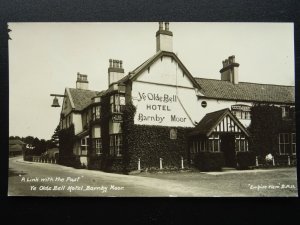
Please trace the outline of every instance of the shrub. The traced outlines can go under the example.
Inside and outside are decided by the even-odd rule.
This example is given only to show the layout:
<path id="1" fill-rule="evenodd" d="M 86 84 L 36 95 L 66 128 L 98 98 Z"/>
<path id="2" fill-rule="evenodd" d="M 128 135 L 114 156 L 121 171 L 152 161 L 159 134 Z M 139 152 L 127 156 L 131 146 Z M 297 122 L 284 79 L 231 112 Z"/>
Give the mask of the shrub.
<path id="1" fill-rule="evenodd" d="M 24 155 L 24 161 L 32 161 L 33 157 L 32 159 L 32 155 Z"/>
<path id="2" fill-rule="evenodd" d="M 255 154 L 254 152 L 249 151 L 247 152 L 237 152 L 236 159 L 237 159 L 238 169 L 249 169 L 250 166 L 254 166 L 255 164 L 256 159 Z"/>
<path id="3" fill-rule="evenodd" d="M 78 156 L 72 155 L 70 156 L 64 156 L 66 157 L 60 156 L 59 159 L 58 164 L 71 167 L 78 168 L 82 168 L 80 160 Z"/>
<path id="4" fill-rule="evenodd" d="M 223 152 L 201 152 L 195 156 L 194 163 L 195 167 L 202 171 L 221 171 L 225 163 L 224 158 Z"/>
<path id="5" fill-rule="evenodd" d="M 288 166 L 288 157 L 290 157 L 290 165 L 293 166 L 297 165 L 297 159 L 296 155 L 275 155 L 274 157 L 276 166 Z"/>

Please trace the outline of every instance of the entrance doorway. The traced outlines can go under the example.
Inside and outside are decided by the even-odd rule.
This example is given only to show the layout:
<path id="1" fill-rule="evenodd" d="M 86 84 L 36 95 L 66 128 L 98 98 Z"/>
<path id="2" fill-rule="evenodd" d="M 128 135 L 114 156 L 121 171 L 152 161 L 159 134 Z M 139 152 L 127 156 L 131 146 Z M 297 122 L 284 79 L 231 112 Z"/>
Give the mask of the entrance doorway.
<path id="1" fill-rule="evenodd" d="M 230 167 L 236 167 L 236 160 L 235 143 L 235 135 L 231 134 L 223 134 L 219 136 L 221 141 L 220 146 L 222 153 L 223 151 L 225 162 L 225 166 Z"/>

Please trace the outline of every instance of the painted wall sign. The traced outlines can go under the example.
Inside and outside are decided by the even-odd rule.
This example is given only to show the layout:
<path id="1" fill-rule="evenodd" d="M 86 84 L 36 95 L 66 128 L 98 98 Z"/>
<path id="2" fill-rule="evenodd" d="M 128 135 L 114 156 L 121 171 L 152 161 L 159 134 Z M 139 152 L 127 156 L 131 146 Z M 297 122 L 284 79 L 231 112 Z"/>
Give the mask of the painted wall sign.
<path id="1" fill-rule="evenodd" d="M 115 122 L 122 122 L 122 115 L 118 114 L 114 114 L 112 117 L 112 121 Z"/>
<path id="2" fill-rule="evenodd" d="M 238 104 L 239 105 L 232 105 L 231 108 L 233 110 L 248 111 L 252 110 L 250 108 L 250 106 Z"/>
<path id="3" fill-rule="evenodd" d="M 194 127 L 187 115 L 179 101 L 177 93 L 175 87 L 167 86 L 162 86 L 153 84 L 138 82 L 133 82 L 132 95 L 133 104 L 137 107 L 135 118 L 135 124 L 137 124 L 167 126 Z"/>

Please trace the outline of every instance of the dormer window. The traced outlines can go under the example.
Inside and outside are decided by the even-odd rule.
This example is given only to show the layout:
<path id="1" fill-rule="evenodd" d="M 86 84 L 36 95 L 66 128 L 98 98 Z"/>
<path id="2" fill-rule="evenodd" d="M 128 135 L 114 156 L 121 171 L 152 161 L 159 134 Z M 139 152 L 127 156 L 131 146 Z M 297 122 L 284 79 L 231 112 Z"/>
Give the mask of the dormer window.
<path id="1" fill-rule="evenodd" d="M 110 104 L 111 112 L 122 112 L 125 104 L 125 97 L 124 95 L 116 94 L 111 96 L 110 97 Z"/>

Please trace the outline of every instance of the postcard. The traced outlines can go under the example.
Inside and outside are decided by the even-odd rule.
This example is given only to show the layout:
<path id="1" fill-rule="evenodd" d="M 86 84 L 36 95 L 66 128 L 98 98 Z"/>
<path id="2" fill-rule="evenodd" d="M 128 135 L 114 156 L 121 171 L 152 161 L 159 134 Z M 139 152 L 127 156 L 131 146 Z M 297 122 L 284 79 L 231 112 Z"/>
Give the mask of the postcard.
<path id="1" fill-rule="evenodd" d="M 9 42 L 9 159 L 8 196 L 121 197 L 298 197 L 297 177 L 295 100 L 294 23 L 232 23 L 172 22 L 92 22 L 79 23 L 11 22 L 8 26 Z"/>

